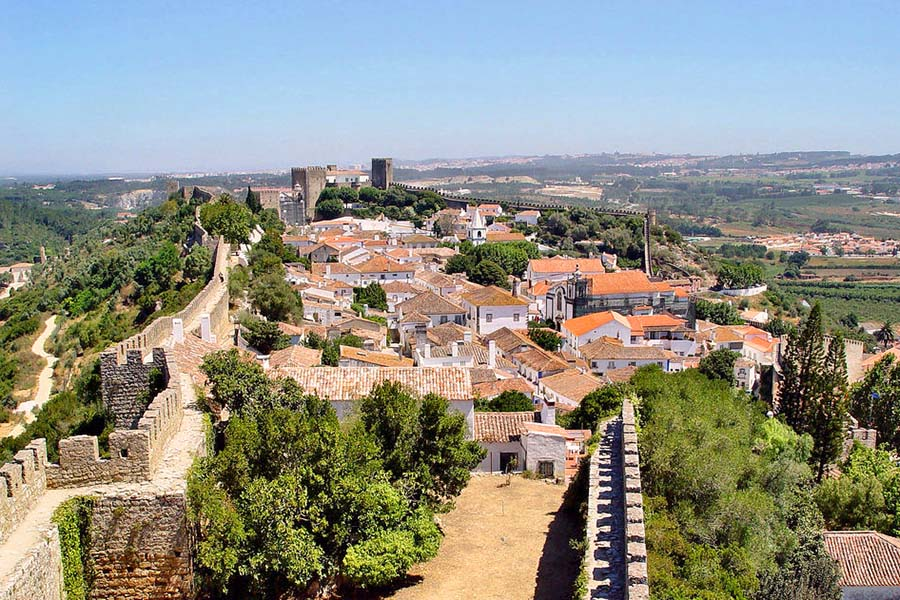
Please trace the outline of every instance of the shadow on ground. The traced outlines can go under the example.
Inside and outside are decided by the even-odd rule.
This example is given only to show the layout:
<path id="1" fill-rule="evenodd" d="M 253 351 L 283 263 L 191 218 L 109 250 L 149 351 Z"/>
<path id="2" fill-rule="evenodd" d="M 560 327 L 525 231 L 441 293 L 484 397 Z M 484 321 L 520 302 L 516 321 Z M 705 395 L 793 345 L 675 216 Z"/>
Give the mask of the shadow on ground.
<path id="1" fill-rule="evenodd" d="M 534 600 L 569 600 L 572 596 L 572 591 L 581 566 L 582 552 L 570 544 L 571 540 L 580 538 L 582 534 L 578 509 L 563 503 L 550 523 L 538 566 L 534 596 Z"/>

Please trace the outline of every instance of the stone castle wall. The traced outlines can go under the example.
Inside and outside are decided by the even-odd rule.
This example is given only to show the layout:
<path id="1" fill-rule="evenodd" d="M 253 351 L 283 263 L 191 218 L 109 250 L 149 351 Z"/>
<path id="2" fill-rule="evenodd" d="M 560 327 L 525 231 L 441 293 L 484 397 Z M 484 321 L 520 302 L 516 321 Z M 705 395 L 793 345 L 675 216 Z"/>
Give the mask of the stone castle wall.
<path id="1" fill-rule="evenodd" d="M 58 528 L 54 525 L 41 533 L 41 540 L 31 549 L 26 557 L 16 566 L 14 570 L 0 585 L 0 600 L 60 600 L 64 599 L 62 559 Z"/>
<path id="2" fill-rule="evenodd" d="M 13 461 L 0 466 L 0 543 L 6 540 L 44 493 L 48 486 L 46 471 L 47 460 L 46 445 L 44 439 L 34 440 L 22 450 L 15 454 Z"/>
<path id="3" fill-rule="evenodd" d="M 620 416 L 601 425 L 601 442 L 590 458 L 586 524 L 586 546 L 584 562 L 587 578 L 587 587 L 584 600 L 622 598 L 630 600 L 648 600 L 650 596 L 648 583 L 647 556 L 638 448 L 633 404 L 626 398 Z"/>
<path id="4" fill-rule="evenodd" d="M 104 352 L 101 356 L 101 369 L 102 395 L 106 408 L 113 415 L 116 429 L 132 429 L 136 427 L 150 399 L 146 397 L 149 387 L 152 371 L 157 371 L 162 377 L 164 384 L 167 385 L 171 379 L 165 353 L 162 348 L 157 347 L 152 350 L 152 360 L 145 363 L 141 350 L 127 350 L 126 361 L 120 364 L 117 352 Z"/>
<path id="5" fill-rule="evenodd" d="M 125 600 L 136 599 L 176 599 L 192 597 L 191 537 L 187 523 L 185 494 L 181 491 L 168 493 L 141 493 L 103 496 L 95 503 L 92 516 L 90 557 L 94 565 L 94 578 L 91 597 L 99 599 L 114 598 Z"/>

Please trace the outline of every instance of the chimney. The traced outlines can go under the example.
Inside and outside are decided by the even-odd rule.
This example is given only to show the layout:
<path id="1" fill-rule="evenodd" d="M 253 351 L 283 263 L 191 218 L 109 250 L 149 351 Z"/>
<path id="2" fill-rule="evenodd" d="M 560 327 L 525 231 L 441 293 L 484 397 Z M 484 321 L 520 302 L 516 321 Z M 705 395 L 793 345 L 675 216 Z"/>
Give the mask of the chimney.
<path id="1" fill-rule="evenodd" d="M 451 344 L 451 356 L 455 357 L 459 356 L 459 342 L 455 342 Z"/>
<path id="2" fill-rule="evenodd" d="M 488 343 L 488 364 L 489 368 L 496 368 L 496 344 L 494 340 L 490 340 Z"/>
<path id="3" fill-rule="evenodd" d="M 430 343 L 425 343 L 423 347 L 423 356 L 430 359 L 431 357 L 431 347 Z"/>
<path id="4" fill-rule="evenodd" d="M 325 271 L 326 276 L 330 275 L 331 273 L 331 266 L 330 264 L 326 264 Z"/>
<path id="5" fill-rule="evenodd" d="M 270 368 L 270 362 L 269 364 L 270 355 L 258 355 L 257 358 L 261 363 L 264 371 L 268 371 Z"/>
<path id="6" fill-rule="evenodd" d="M 466 343 L 471 343 L 472 341 L 472 331 L 467 329 L 467 330 L 463 332 L 463 341 Z"/>
<path id="7" fill-rule="evenodd" d="M 514 298 L 518 296 L 520 292 L 519 287 L 519 281 L 517 278 L 513 278 L 513 280 L 511 288 L 511 294 Z"/>
<path id="8" fill-rule="evenodd" d="M 184 333 L 183 320 L 180 318 L 173 318 L 172 323 L 172 334 L 174 343 L 179 344 L 184 342 Z"/>
<path id="9" fill-rule="evenodd" d="M 216 343 L 216 336 L 212 333 L 210 315 L 208 314 L 202 314 L 200 318 L 200 323 L 201 337 L 204 341 L 212 343 Z"/>

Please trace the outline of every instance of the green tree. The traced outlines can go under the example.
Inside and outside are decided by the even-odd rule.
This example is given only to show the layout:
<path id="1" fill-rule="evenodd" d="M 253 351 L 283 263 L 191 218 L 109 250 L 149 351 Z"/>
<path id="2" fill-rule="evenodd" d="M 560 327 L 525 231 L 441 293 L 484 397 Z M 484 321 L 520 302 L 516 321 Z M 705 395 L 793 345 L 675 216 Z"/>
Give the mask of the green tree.
<path id="1" fill-rule="evenodd" d="M 321 220 L 328 220 L 338 218 L 343 214 L 344 208 L 344 203 L 340 198 L 332 197 L 320 197 L 315 207 L 317 218 Z"/>
<path id="2" fill-rule="evenodd" d="M 248 185 L 246 198 L 245 203 L 249 210 L 254 214 L 258 214 L 262 210 L 262 206 L 259 192 L 253 192 L 249 185 Z"/>
<path id="3" fill-rule="evenodd" d="M 449 258 L 445 264 L 444 271 L 449 274 L 460 273 L 468 273 L 474 269 L 476 262 L 474 258 L 469 255 L 463 254 L 457 254 Z"/>
<path id="4" fill-rule="evenodd" d="M 474 282 L 486 286 L 494 285 L 498 287 L 507 288 L 509 287 L 507 274 L 500 265 L 490 260 L 484 260 L 475 265 L 469 274 L 469 279 Z"/>
<path id="5" fill-rule="evenodd" d="M 895 335 L 893 323 L 887 320 L 883 325 L 874 335 L 877 341 L 879 341 L 886 348 L 894 343 L 896 337 Z"/>
<path id="6" fill-rule="evenodd" d="M 521 392 L 512 390 L 507 390 L 490 399 L 476 399 L 475 404 L 475 410 L 485 412 L 511 412 L 534 411 L 534 403 L 528 396 Z"/>
<path id="7" fill-rule="evenodd" d="M 737 265 L 728 263 L 724 263 L 719 266 L 717 274 L 718 281 L 718 285 L 724 288 L 731 289 L 740 289 L 753 287 L 759 285 L 763 282 L 764 274 L 762 267 L 751 263 L 744 263 Z"/>
<path id="8" fill-rule="evenodd" d="M 716 379 L 724 381 L 730 385 L 734 385 L 734 366 L 739 354 L 726 348 L 721 348 L 711 352 L 700 360 L 699 367 L 699 371 L 711 379 Z"/>
<path id="9" fill-rule="evenodd" d="M 862 426 L 877 429 L 877 440 L 888 445 L 896 451 L 900 450 L 900 362 L 895 361 L 893 355 L 887 355 L 870 368 L 862 380 L 853 386 L 850 396 L 850 412 Z"/>
<path id="10" fill-rule="evenodd" d="M 172 278 L 182 267 L 180 255 L 177 247 L 170 242 L 165 242 L 159 250 L 138 265 L 134 275 L 136 283 L 143 287 L 149 287 L 152 283 L 164 290 L 170 289 L 173 283 Z"/>
<path id="11" fill-rule="evenodd" d="M 372 282 L 365 287 L 354 287 L 354 303 L 361 304 L 365 304 L 374 309 L 386 311 L 388 308 L 386 293 L 383 287 L 376 282 Z"/>
<path id="12" fill-rule="evenodd" d="M 577 408 L 571 412 L 558 415 L 557 422 L 562 426 L 573 429 L 589 429 L 594 432 L 601 421 L 620 412 L 624 398 L 632 392 L 629 384 L 617 383 L 602 386 L 588 393 L 582 400 Z"/>
<path id="13" fill-rule="evenodd" d="M 694 304 L 695 314 L 696 318 L 712 322 L 719 325 L 739 325 L 743 324 L 743 320 L 740 316 L 740 314 L 730 302 L 714 302 L 702 299 L 697 299 Z"/>
<path id="14" fill-rule="evenodd" d="M 553 352 L 558 350 L 560 347 L 563 339 L 557 334 L 549 329 L 537 328 L 529 328 L 528 333 L 529 338 L 539 346 L 545 350 Z"/>
<path id="15" fill-rule="evenodd" d="M 845 426 L 848 408 L 847 401 L 847 381 L 846 358 L 843 338 L 839 333 L 832 340 L 829 346 L 824 367 L 825 371 L 821 376 L 821 383 L 818 397 L 811 407 L 811 412 L 807 431 L 813 437 L 814 443 L 811 459 L 816 470 L 817 481 L 821 481 L 827 467 L 839 457 L 843 447 Z"/>
<path id="16" fill-rule="evenodd" d="M 269 380 L 258 365 L 242 361 L 236 350 L 208 356 L 202 368 L 209 378 L 213 399 L 232 410 L 223 430 L 221 446 L 192 470 L 188 483 L 189 517 L 199 533 L 196 554 L 197 573 L 206 592 L 237 597 L 300 597 L 310 585 L 335 591 L 382 586 L 404 576 L 413 564 L 433 558 L 442 539 L 430 507 L 443 507 L 465 486 L 470 470 L 484 455 L 477 443 L 467 440 L 464 416 L 449 410 L 448 401 L 433 395 L 421 399 L 394 383 L 383 384 L 361 401 L 360 421 L 342 427 L 328 401 L 303 393 L 292 380 Z M 397 419 L 380 418 L 382 405 Z"/>
<path id="17" fill-rule="evenodd" d="M 250 285 L 250 297 L 253 307 L 268 320 L 272 321 L 301 320 L 303 308 L 299 294 L 295 292 L 279 273 L 271 273 L 254 278 Z"/>
<path id="18" fill-rule="evenodd" d="M 536 245 L 530 242 L 502 242 L 500 243 L 488 243 L 477 246 L 474 251 L 474 255 L 477 261 L 490 260 L 501 266 L 506 272 L 521 278 L 527 268 L 529 259 L 538 258 L 540 254 Z"/>
<path id="19" fill-rule="evenodd" d="M 223 194 L 214 202 L 204 204 L 200 209 L 200 219 L 203 226 L 209 233 L 215 236 L 223 236 L 228 243 L 235 244 L 244 244 L 249 242 L 249 236 L 253 221 L 253 215 L 247 205 L 235 203 L 230 196 Z"/>
<path id="20" fill-rule="evenodd" d="M 212 266 L 212 255 L 210 249 L 200 244 L 195 244 L 184 259 L 184 276 L 193 280 L 205 279 L 211 270 Z"/>
<path id="21" fill-rule="evenodd" d="M 277 323 L 272 322 L 253 317 L 242 318 L 241 324 L 244 328 L 242 335 L 249 345 L 258 350 L 261 354 L 265 355 L 269 354 L 273 351 L 285 348 L 289 345 L 290 339 L 286 335 L 282 333 Z"/>
<path id="22" fill-rule="evenodd" d="M 381 450 L 380 457 L 385 468 L 395 480 L 407 482 L 416 492 L 408 494 L 413 504 L 439 508 L 462 491 L 468 481 L 471 470 L 483 459 L 485 452 L 477 442 L 467 440 L 467 425 L 463 415 L 449 411 L 449 404 L 446 399 L 430 394 L 419 398 L 397 382 L 386 382 L 374 388 L 360 403 L 359 410 L 362 425 Z"/>

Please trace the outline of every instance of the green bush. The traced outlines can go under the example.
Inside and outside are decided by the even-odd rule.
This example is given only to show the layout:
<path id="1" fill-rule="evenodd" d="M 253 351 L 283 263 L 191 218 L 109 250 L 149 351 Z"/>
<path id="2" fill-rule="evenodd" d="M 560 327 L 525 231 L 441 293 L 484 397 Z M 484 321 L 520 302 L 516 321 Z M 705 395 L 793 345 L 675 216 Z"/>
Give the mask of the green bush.
<path id="1" fill-rule="evenodd" d="M 67 600 L 85 600 L 89 598 L 94 575 L 92 562 L 89 554 L 91 542 L 91 524 L 95 498 L 86 496 L 81 496 L 68 499 L 59 505 L 50 520 L 58 526 L 63 568 L 63 583 Z"/>

